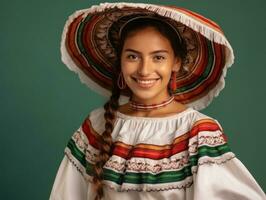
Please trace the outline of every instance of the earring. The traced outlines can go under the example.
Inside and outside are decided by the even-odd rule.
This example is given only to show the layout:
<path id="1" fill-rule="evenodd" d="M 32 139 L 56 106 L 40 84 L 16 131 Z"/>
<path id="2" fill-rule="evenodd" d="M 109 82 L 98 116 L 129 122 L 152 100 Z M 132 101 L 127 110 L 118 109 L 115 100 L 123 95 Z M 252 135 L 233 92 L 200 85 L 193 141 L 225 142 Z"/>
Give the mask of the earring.
<path id="1" fill-rule="evenodd" d="M 120 90 L 121 88 L 121 90 L 126 88 L 126 84 L 122 74 L 122 73 L 121 71 L 118 77 L 117 84 L 119 88 Z"/>
<path id="2" fill-rule="evenodd" d="M 171 78 L 170 87 L 173 93 L 175 93 L 176 88 L 177 90 L 176 83 L 176 73 L 174 70 L 171 75 Z"/>

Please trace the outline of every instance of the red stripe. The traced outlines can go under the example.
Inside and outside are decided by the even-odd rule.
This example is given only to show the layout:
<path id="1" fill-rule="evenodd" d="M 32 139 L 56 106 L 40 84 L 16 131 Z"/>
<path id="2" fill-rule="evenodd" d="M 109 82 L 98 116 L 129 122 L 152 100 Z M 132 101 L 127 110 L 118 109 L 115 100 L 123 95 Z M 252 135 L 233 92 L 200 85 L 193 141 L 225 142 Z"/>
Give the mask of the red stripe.
<path id="1" fill-rule="evenodd" d="M 205 37 L 200 34 L 198 34 L 198 40 L 200 40 L 200 44 L 201 49 L 200 49 L 198 54 L 199 58 L 198 63 L 195 63 L 197 66 L 195 70 L 189 75 L 191 76 L 185 77 L 187 78 L 181 80 L 177 82 L 177 84 L 179 88 L 185 86 L 185 85 L 189 85 L 196 81 L 203 73 L 205 70 L 207 65 L 208 59 L 207 48 L 207 42 L 205 38 Z"/>
<path id="2" fill-rule="evenodd" d="M 103 87 L 110 90 L 111 80 L 107 79 L 99 73 L 93 67 L 88 65 L 86 58 L 81 55 L 83 54 L 80 54 L 77 46 L 76 41 L 77 35 L 76 37 L 78 27 L 83 19 L 81 14 L 70 24 L 68 33 L 66 39 L 66 44 L 68 52 L 73 59 L 77 66 L 89 77 L 97 83 Z M 85 45 L 89 40 L 85 42 L 83 41 Z M 86 52 L 87 50 L 91 48 L 86 48 Z M 94 51 L 90 51 L 91 54 Z M 92 31 L 87 31 L 90 32 Z"/>
<path id="3" fill-rule="evenodd" d="M 82 15 L 81 15 L 76 18 L 75 19 L 69 26 L 69 30 L 66 36 L 66 45 L 68 52 L 73 59 L 76 64 L 81 68 L 81 66 L 86 66 L 87 64 L 83 61 L 85 60 L 81 59 L 75 44 L 75 34 L 77 27 L 82 19 Z"/>
<path id="4" fill-rule="evenodd" d="M 176 100 L 179 101 L 181 101 L 183 103 L 187 103 L 193 100 L 193 101 L 196 100 L 195 97 L 198 98 L 202 98 L 200 97 L 204 96 L 216 85 L 220 78 L 222 73 L 222 68 L 224 65 L 224 61 L 223 46 L 219 45 L 220 44 L 213 43 L 214 45 L 214 51 L 216 62 L 215 60 L 215 65 L 213 68 L 213 72 L 211 72 L 211 77 L 208 77 L 201 85 L 189 92 L 181 94 L 180 96 L 178 95 L 176 96 Z M 222 56 L 217 56 L 217 55 L 221 55 Z M 186 99 L 186 101 L 183 100 Z"/>
<path id="5" fill-rule="evenodd" d="M 108 73 L 111 73 L 112 68 L 104 62 L 102 61 L 105 59 L 99 59 L 99 55 L 102 55 L 97 53 L 97 48 L 99 48 L 95 45 L 98 45 L 92 42 L 97 39 L 93 38 L 93 34 L 96 38 L 97 37 L 95 33 L 94 34 L 96 23 L 97 21 L 98 23 L 101 17 L 97 16 L 92 16 L 90 20 L 85 24 L 83 33 L 82 42 L 84 47 L 88 53 L 92 58 L 96 65 L 100 66 L 104 66 L 108 67 L 104 70 L 108 70 Z M 101 76 L 101 79 L 104 81 L 111 81 L 103 76 Z"/>
<path id="6" fill-rule="evenodd" d="M 158 145 L 140 144 L 133 147 L 121 142 L 115 142 L 114 147 L 112 154 L 121 157 L 125 159 L 129 159 L 133 157 L 137 157 L 155 159 L 159 159 L 168 158 L 176 154 L 188 149 L 188 145 L 189 139 L 195 136 L 200 132 L 204 131 L 208 131 L 212 132 L 213 131 L 221 130 L 218 124 L 214 122 L 202 122 L 193 127 L 190 131 L 174 139 L 174 143 L 170 145 L 166 145 L 163 147 Z M 88 119 L 82 125 L 82 129 L 88 139 L 90 145 L 99 150 L 99 147 L 97 141 L 98 134 L 94 131 Z M 156 147 L 161 148 L 159 151 Z M 122 144 L 123 145 L 119 145 L 119 143 Z M 226 138 L 225 136 L 222 137 Z"/>
<path id="7" fill-rule="evenodd" d="M 154 150 L 150 149 L 140 148 L 133 149 L 132 154 L 131 152 L 130 157 L 135 157 L 148 158 L 156 160 L 165 158 L 169 158 L 170 157 L 187 149 L 188 149 L 188 140 L 185 140 L 173 145 L 172 144 L 170 149 L 160 150 Z M 127 159 L 129 159 L 128 157 Z"/>
<path id="8" fill-rule="evenodd" d="M 99 145 L 97 139 L 97 137 L 99 137 L 98 133 L 96 136 L 96 132 L 93 131 L 90 120 L 88 119 L 86 120 L 82 123 L 82 130 L 85 134 L 86 135 L 90 145 L 97 149 L 99 149 Z"/>
<path id="9" fill-rule="evenodd" d="M 85 58 L 83 58 L 78 49 L 76 45 L 76 35 L 77 29 L 83 18 L 82 19 L 82 15 L 80 15 L 69 25 L 69 29 L 66 40 L 66 44 L 68 52 L 71 56 L 79 68 L 86 74 L 90 77 L 96 75 L 93 70 L 89 67 Z"/>

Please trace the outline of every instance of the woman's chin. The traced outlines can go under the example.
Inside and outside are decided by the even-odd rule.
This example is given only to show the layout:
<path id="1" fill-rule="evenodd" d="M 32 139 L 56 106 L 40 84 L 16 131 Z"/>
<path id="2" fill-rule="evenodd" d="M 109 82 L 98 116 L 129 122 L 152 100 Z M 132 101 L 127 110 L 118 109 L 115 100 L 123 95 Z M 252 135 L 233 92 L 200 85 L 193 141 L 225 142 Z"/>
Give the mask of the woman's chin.
<path id="1" fill-rule="evenodd" d="M 133 91 L 133 95 L 132 98 L 135 102 L 136 101 L 140 103 L 142 102 L 145 103 L 154 103 L 152 102 L 158 98 L 158 95 L 156 94 L 152 91 L 148 91 L 142 92 L 139 91 L 135 93 Z"/>

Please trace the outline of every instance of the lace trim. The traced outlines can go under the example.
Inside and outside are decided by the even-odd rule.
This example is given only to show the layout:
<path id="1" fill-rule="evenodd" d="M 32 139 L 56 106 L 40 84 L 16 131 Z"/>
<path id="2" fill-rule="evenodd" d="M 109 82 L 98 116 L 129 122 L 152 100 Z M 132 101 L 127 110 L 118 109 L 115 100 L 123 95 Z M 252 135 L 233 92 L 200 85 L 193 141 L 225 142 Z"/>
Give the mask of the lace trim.
<path id="1" fill-rule="evenodd" d="M 141 159 L 135 158 L 127 160 L 121 158 L 111 157 L 106 163 L 104 167 L 116 171 L 121 174 L 125 174 L 125 171 L 129 172 L 138 173 L 151 173 L 155 174 L 168 171 L 172 171 L 174 170 L 178 171 L 185 167 L 189 167 L 189 159 L 192 154 L 197 154 L 200 147 L 203 146 L 217 147 L 226 143 L 221 132 L 217 135 L 198 135 L 190 139 L 191 143 L 187 149 L 169 158 L 159 160 L 149 161 L 149 159 Z M 190 187 L 193 183 L 193 175 L 197 173 L 198 167 L 205 164 L 221 164 L 226 162 L 230 160 L 236 156 L 232 152 L 228 152 L 219 156 L 213 157 L 205 156 L 198 158 L 196 165 L 191 167 L 191 171 L 192 175 L 186 174 L 187 177 L 182 180 L 175 182 L 153 184 L 149 184 L 145 183 L 143 184 L 123 183 L 120 185 L 114 182 L 108 180 L 104 180 L 104 184 L 108 187 L 117 191 L 162 191 L 174 189 L 182 189 Z M 95 150 L 89 145 L 83 137 L 87 137 L 83 133 L 80 127 L 74 134 L 72 138 L 74 142 L 76 147 L 86 156 L 84 162 L 87 162 L 87 164 L 93 164 L 97 155 Z M 71 150 L 67 147 L 65 150 L 65 154 L 69 160 L 81 174 L 87 182 L 92 182 L 92 176 L 88 174 L 86 170 L 86 166 L 82 165 L 78 159 L 77 160 L 74 154 L 73 156 Z"/>
<path id="2" fill-rule="evenodd" d="M 158 173 L 163 171 L 172 170 L 179 170 L 188 165 L 189 163 L 189 159 L 188 155 L 182 155 L 181 157 L 173 159 L 163 159 L 159 161 L 158 161 L 154 164 L 146 162 L 139 160 L 133 161 L 135 160 L 125 160 L 121 162 L 118 161 L 111 157 L 106 163 L 105 166 L 107 168 L 113 169 L 120 173 L 125 171 L 144 172 Z"/>
<path id="3" fill-rule="evenodd" d="M 158 173 L 163 171 L 172 170 L 177 170 L 181 169 L 189 164 L 189 157 L 188 152 L 186 155 L 182 155 L 177 158 L 174 158 L 162 159 L 153 163 L 149 163 L 148 160 L 143 161 L 142 159 L 127 160 L 121 159 L 117 160 L 116 158 L 112 157 L 106 162 L 105 167 L 118 172 L 122 174 L 125 170 L 129 171 L 140 172 L 145 172 Z M 222 135 L 220 133 L 219 135 L 213 136 L 203 135 L 198 137 L 193 143 L 189 145 L 188 151 L 190 155 L 198 154 L 198 148 L 203 145 L 213 146 L 213 147 L 221 145 L 226 143 Z M 78 149 L 85 153 L 86 161 L 93 164 L 97 156 L 90 147 L 84 140 L 82 137 L 82 133 L 79 128 L 72 137 Z M 219 160 L 215 158 L 209 158 L 208 162 L 214 162 L 214 160 Z M 199 158 L 199 162 L 202 160 L 206 160 L 206 158 Z"/>
<path id="4" fill-rule="evenodd" d="M 223 137 L 221 136 L 223 135 L 218 135 L 216 136 L 200 136 L 198 139 L 198 144 L 199 146 L 207 144 L 213 146 L 221 145 L 225 143 L 225 141 Z"/>
<path id="5" fill-rule="evenodd" d="M 190 141 L 194 141 L 189 145 L 189 149 L 188 150 L 191 155 L 193 154 L 197 154 L 198 152 L 198 148 L 201 146 L 206 145 L 212 147 L 220 146 L 221 145 L 226 144 L 226 142 L 223 137 L 222 134 L 218 134 L 220 135 L 212 136 L 214 135 L 210 136 L 203 135 L 201 136 L 194 136 L 197 137 L 196 140 L 191 139 Z"/>
<path id="6" fill-rule="evenodd" d="M 89 147 L 91 147 L 88 143 L 84 141 L 83 137 L 85 137 L 81 130 L 79 129 L 73 134 L 72 138 L 74 141 L 76 145 L 80 151 L 85 152 L 86 160 L 90 162 L 90 163 L 94 163 L 97 156 L 97 153 L 96 152 L 94 153 L 92 148 Z"/>
<path id="7" fill-rule="evenodd" d="M 177 182 L 174 183 L 160 184 L 153 185 L 149 184 L 133 184 L 123 183 L 122 185 L 118 185 L 113 182 L 109 181 L 104 181 L 105 186 L 116 191 L 121 192 L 137 191 L 140 192 L 144 191 L 147 192 L 154 192 L 165 191 L 174 189 L 178 189 L 180 190 L 182 189 L 191 187 L 193 184 L 193 180 L 191 175 L 190 177 L 188 177 L 184 180 Z"/>
<path id="8" fill-rule="evenodd" d="M 92 177 L 90 176 L 86 173 L 86 168 L 74 157 L 76 156 L 73 156 L 70 149 L 68 148 L 65 149 L 65 154 L 69 160 L 74 166 L 81 174 L 85 179 L 85 180 L 90 182 L 92 181 Z"/>
<path id="9" fill-rule="evenodd" d="M 190 187 L 193 183 L 193 175 L 197 173 L 198 167 L 205 164 L 222 164 L 234 158 L 235 158 L 235 154 L 231 153 L 233 152 L 229 152 L 224 154 L 218 158 L 203 157 L 199 159 L 198 166 L 193 166 L 191 170 L 192 174 L 192 176 L 188 176 L 187 178 L 183 180 L 178 182 L 152 185 L 153 184 L 134 184 L 124 183 L 121 185 L 119 185 L 115 183 L 110 181 L 104 180 L 104 184 L 111 189 L 118 191 L 144 191 L 148 192 L 155 191 L 164 191 L 174 189 L 182 189 Z M 66 148 L 65 151 L 66 156 L 67 156 L 70 161 L 81 174 L 85 179 L 88 182 L 92 183 L 92 177 L 86 173 L 86 169 L 71 153 L 70 149 Z"/>
<path id="10" fill-rule="evenodd" d="M 120 192 L 139 191 L 139 192 L 144 191 L 149 192 L 156 191 L 156 192 L 169 190 L 176 189 L 182 189 L 190 187 L 193 183 L 193 180 L 191 175 L 184 180 L 177 182 L 173 183 L 153 185 L 149 184 L 140 184 L 142 185 L 124 183 L 121 185 L 119 185 L 113 182 L 105 180 L 103 182 L 105 186 L 113 190 Z M 66 155 L 69 160 L 81 174 L 84 177 L 87 182 L 93 184 L 92 181 L 92 177 L 87 174 L 85 169 L 83 165 L 81 165 L 79 161 L 72 155 L 69 149 L 66 149 L 65 152 Z"/>
<path id="11" fill-rule="evenodd" d="M 225 163 L 233 159 L 234 158 L 236 158 L 236 155 L 235 154 L 231 152 L 228 152 L 222 155 L 223 156 L 213 158 L 209 157 L 205 156 L 207 157 L 202 157 L 198 160 L 198 164 L 197 166 L 193 166 L 191 170 L 192 170 L 192 173 L 197 173 L 198 167 L 202 165 L 209 164 L 207 165 L 216 164 L 220 165 Z"/>
<path id="12" fill-rule="evenodd" d="M 82 134 L 80 130 L 80 128 L 73 134 L 72 138 L 75 142 L 77 147 L 79 147 L 80 150 L 83 151 L 88 147 L 88 143 L 85 142 L 82 136 Z"/>

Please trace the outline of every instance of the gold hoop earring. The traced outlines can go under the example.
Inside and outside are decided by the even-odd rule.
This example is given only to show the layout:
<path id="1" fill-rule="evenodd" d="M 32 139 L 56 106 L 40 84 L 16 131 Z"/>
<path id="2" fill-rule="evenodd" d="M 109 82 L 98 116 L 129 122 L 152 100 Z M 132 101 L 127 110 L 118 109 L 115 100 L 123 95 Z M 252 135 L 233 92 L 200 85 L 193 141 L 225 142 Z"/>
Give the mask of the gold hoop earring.
<path id="1" fill-rule="evenodd" d="M 126 86 L 127 86 L 123 77 L 122 73 L 121 71 L 118 77 L 117 84 L 119 88 L 120 90 L 121 88 L 121 90 L 126 88 Z"/>

